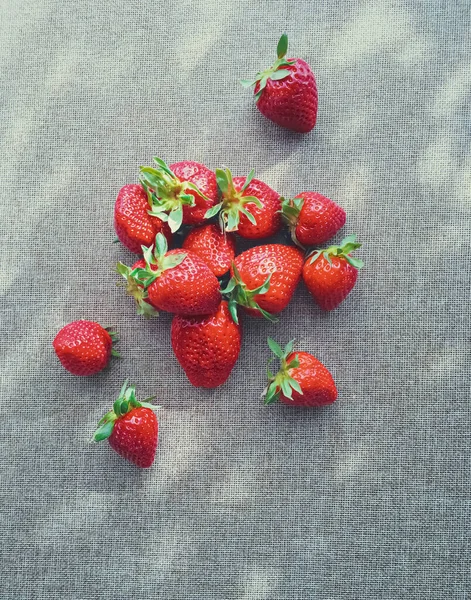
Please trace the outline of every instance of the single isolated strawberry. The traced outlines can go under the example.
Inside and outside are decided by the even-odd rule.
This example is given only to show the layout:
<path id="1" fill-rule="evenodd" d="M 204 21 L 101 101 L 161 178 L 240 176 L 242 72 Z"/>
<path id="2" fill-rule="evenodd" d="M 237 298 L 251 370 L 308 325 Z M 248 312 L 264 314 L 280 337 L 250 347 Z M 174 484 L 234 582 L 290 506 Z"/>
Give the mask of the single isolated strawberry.
<path id="1" fill-rule="evenodd" d="M 282 204 L 282 211 L 283 217 L 289 229 L 294 243 L 303 247 L 323 244 L 333 237 L 346 223 L 346 215 L 345 210 L 328 198 L 316 192 L 302 192 L 293 199 L 285 199 Z"/>
<path id="2" fill-rule="evenodd" d="M 57 334 L 53 342 L 55 353 L 66 370 L 75 375 L 82 376 L 92 375 L 101 371 L 108 365 L 111 356 L 121 356 L 111 345 L 118 340 L 117 334 L 95 322 L 84 320 L 78 320 L 64 326 Z"/>
<path id="3" fill-rule="evenodd" d="M 279 125 L 297 132 L 306 133 L 312 130 L 316 123 L 318 100 L 316 81 L 310 66 L 301 58 L 285 59 L 288 47 L 288 40 L 287 35 L 283 34 L 278 42 L 277 51 L 277 59 L 273 66 L 266 70 L 258 73 L 254 81 L 244 80 L 240 83 L 245 87 L 255 86 L 254 91 L 257 109 L 267 118 Z"/>
<path id="4" fill-rule="evenodd" d="M 228 378 L 238 358 L 241 345 L 241 333 L 240 326 L 234 322 L 229 311 L 227 302 L 223 301 L 215 313 L 208 316 L 175 316 L 172 322 L 171 333 L 171 342 L 174 353 L 192 385 L 197 387 L 212 388 L 222 385 Z"/>
<path id="5" fill-rule="evenodd" d="M 294 339 L 290 341 L 283 350 L 273 339 L 268 338 L 268 344 L 275 356 L 272 360 L 278 358 L 281 364 L 278 373 L 274 374 L 268 369 L 267 371 L 269 382 L 264 394 L 264 404 L 268 405 L 279 401 L 286 404 L 309 407 L 318 407 L 331 404 L 337 399 L 337 390 L 332 375 L 324 365 L 312 355 L 306 352 L 293 352 Z"/>
<path id="6" fill-rule="evenodd" d="M 229 271 L 230 266 L 235 256 L 235 243 L 234 236 L 221 231 L 217 225 L 213 224 L 208 224 L 193 229 L 189 233 L 182 244 L 182 248 L 189 251 L 198 256 L 207 264 L 216 277 L 220 277 Z"/>
<path id="7" fill-rule="evenodd" d="M 150 215 L 151 205 L 149 204 L 148 195 L 142 186 L 138 184 L 128 184 L 121 188 L 116 199 L 114 210 L 114 226 L 117 235 L 122 244 L 132 252 L 138 254 L 142 254 L 142 245 L 146 246 L 152 244 L 158 232 L 162 232 L 170 243 L 172 235 L 169 226 L 159 217 Z"/>
<path id="8" fill-rule="evenodd" d="M 206 264 L 196 254 L 178 249 L 168 251 L 166 239 L 161 233 L 156 236 L 155 246 L 143 248 L 144 258 L 138 261 L 131 267 L 118 263 L 117 270 L 127 282 L 127 292 L 135 298 L 138 308 L 138 313 L 147 316 L 158 315 L 158 309 L 177 314 L 192 315 L 202 315 L 215 313 L 222 299 L 218 280 Z"/>
<path id="9" fill-rule="evenodd" d="M 280 244 L 269 244 L 250 248 L 236 257 L 231 267 L 232 278 L 222 293 L 229 296 L 229 310 L 237 323 L 237 305 L 242 306 L 246 312 L 252 316 L 259 317 L 263 316 L 271 321 L 276 320 L 272 315 L 281 312 L 288 304 L 300 280 L 303 266 L 303 253 L 297 248 Z"/>
<path id="10" fill-rule="evenodd" d="M 282 200 L 279 194 L 262 181 L 254 178 L 254 171 L 252 170 L 247 177 L 233 177 L 229 169 L 216 169 L 216 177 L 222 200 L 205 213 L 207 220 L 219 213 L 219 222 L 222 231 L 231 232 L 236 232 L 242 237 L 250 239 L 259 239 L 271 236 L 281 229 L 282 222 L 280 213 Z"/>
<path id="11" fill-rule="evenodd" d="M 307 258 L 303 268 L 303 279 L 308 290 L 318 305 L 324 310 L 329 311 L 334 309 L 346 298 L 353 288 L 356 282 L 358 274 L 358 269 L 362 268 L 364 263 L 360 260 L 351 256 L 351 252 L 362 246 L 356 242 L 356 235 L 347 236 L 338 246 L 331 246 L 324 250 L 317 250 Z"/>
<path id="12" fill-rule="evenodd" d="M 157 167 L 144 166 L 140 168 L 140 182 L 147 192 L 151 206 L 150 215 L 167 221 L 172 232 L 177 231 L 183 223 L 189 225 L 201 224 L 205 219 L 205 214 L 218 200 L 218 191 L 215 174 L 203 164 L 192 161 L 181 161 L 168 166 L 161 158 L 153 157 Z"/>
<path id="13" fill-rule="evenodd" d="M 113 405 L 113 409 L 105 415 L 98 423 L 98 427 L 93 436 L 93 441 L 97 442 L 108 439 L 111 448 L 122 457 L 140 467 L 147 468 L 153 464 L 158 441 L 158 421 L 154 411 L 157 407 L 148 402 L 154 398 L 149 398 L 142 402 L 136 399 L 134 386 L 128 386 L 127 379 L 121 389 L 119 396 Z"/>

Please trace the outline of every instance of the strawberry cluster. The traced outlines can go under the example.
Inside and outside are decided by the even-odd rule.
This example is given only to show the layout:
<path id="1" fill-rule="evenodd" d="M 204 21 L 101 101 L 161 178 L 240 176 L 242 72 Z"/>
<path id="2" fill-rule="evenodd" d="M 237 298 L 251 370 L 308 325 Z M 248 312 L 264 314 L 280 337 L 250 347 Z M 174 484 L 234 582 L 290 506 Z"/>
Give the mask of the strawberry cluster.
<path id="1" fill-rule="evenodd" d="M 346 223 L 346 213 L 338 204 L 317 192 L 305 191 L 288 200 L 255 176 L 253 170 L 246 176 L 234 177 L 229 169 L 211 169 L 195 161 L 183 161 L 168 165 L 161 158 L 154 158 L 154 165 L 140 167 L 139 183 L 126 185 L 119 191 L 114 208 L 114 225 L 119 241 L 138 258 L 131 266 L 118 262 L 117 271 L 125 280 L 127 293 L 134 298 L 138 314 L 148 318 L 156 316 L 162 311 L 172 312 L 171 341 L 173 352 L 191 384 L 198 387 L 215 388 L 227 381 L 241 351 L 241 314 L 273 321 L 287 307 L 301 278 L 319 308 L 329 311 L 335 309 L 353 289 L 363 262 L 351 255 L 360 246 L 355 235 L 349 235 L 338 245 L 324 246 Z M 307 64 L 299 59 L 285 59 L 287 40 L 282 36 L 275 65 L 258 76 L 254 84 L 259 110 L 282 125 L 300 131 L 308 131 L 314 127 L 318 101 L 314 77 Z M 336 401 L 337 391 L 332 376 L 323 364 L 306 352 L 295 352 L 290 341 L 283 350 L 274 340 L 268 339 L 269 346 L 281 364 L 277 373 L 268 372 L 269 381 L 264 394 L 264 403 L 283 402 L 293 405 L 322 406 Z M 97 442 L 106 438 L 118 453 L 142 468 L 153 463 L 157 443 L 158 423 L 151 404 L 137 401 L 134 387 L 125 382 L 111 412 L 104 416 L 94 437 Z M 115 335 L 93 322 L 77 321 L 62 328 L 52 344 L 64 368 L 77 375 L 90 375 L 104 369 L 115 350 L 111 346 Z M 237 236 L 253 241 L 255 245 L 237 255 Z M 268 238 L 285 228 L 288 243 L 266 243 Z M 276 119 L 269 106 L 277 108 Z"/>

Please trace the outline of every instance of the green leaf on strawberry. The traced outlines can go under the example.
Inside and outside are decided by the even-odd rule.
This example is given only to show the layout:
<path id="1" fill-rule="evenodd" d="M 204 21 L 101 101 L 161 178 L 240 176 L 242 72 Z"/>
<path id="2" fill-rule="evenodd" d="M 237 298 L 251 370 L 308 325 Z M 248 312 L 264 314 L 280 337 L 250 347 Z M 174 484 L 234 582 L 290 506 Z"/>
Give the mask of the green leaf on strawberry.
<path id="1" fill-rule="evenodd" d="M 288 357 L 292 354 L 293 350 L 294 340 L 289 341 L 283 350 L 280 345 L 271 338 L 268 338 L 268 344 L 275 356 L 280 362 L 280 368 L 276 376 L 267 369 L 269 383 L 264 393 L 264 405 L 272 404 L 278 401 L 281 393 L 287 398 L 291 400 L 294 391 L 303 396 L 303 392 L 298 382 L 289 374 L 289 370 L 299 367 L 299 361 L 296 356 L 288 361 Z"/>

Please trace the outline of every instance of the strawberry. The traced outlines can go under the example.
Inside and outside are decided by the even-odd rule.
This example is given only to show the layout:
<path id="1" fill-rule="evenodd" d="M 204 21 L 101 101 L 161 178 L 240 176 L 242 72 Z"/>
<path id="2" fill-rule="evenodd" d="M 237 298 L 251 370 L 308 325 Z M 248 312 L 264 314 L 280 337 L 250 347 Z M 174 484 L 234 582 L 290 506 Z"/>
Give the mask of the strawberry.
<path id="1" fill-rule="evenodd" d="M 122 457 L 140 467 L 147 468 L 153 464 L 158 441 L 158 420 L 153 411 L 158 407 L 148 403 L 151 397 L 140 403 L 136 398 L 134 386 L 128 386 L 127 380 L 121 389 L 119 396 L 113 405 L 113 409 L 105 415 L 99 422 L 99 427 L 95 432 L 92 439 L 97 442 L 108 439 L 110 446 Z"/>
<path id="2" fill-rule="evenodd" d="M 194 229 L 189 233 L 183 243 L 182 248 L 188 250 L 197 255 L 207 264 L 216 277 L 220 277 L 227 273 L 234 258 L 235 254 L 235 241 L 233 235 L 223 233 L 216 224 L 207 224 Z"/>
<path id="3" fill-rule="evenodd" d="M 268 338 L 269 347 L 282 364 L 276 376 L 268 370 L 269 383 L 264 393 L 264 404 L 268 405 L 280 401 L 286 404 L 309 407 L 317 407 L 332 404 L 337 398 L 337 390 L 332 376 L 326 367 L 312 355 L 306 352 L 293 352 L 294 339 L 290 341 L 283 350 L 273 339 Z"/>
<path id="4" fill-rule="evenodd" d="M 318 250 L 308 257 L 303 268 L 303 278 L 307 288 L 319 306 L 324 310 L 329 311 L 335 309 L 347 296 L 353 288 L 357 280 L 358 270 L 363 267 L 363 262 L 359 259 L 351 257 L 350 253 L 361 246 L 356 240 L 356 235 L 350 235 L 343 240 L 339 246 L 331 246 L 324 250 Z"/>
<path id="5" fill-rule="evenodd" d="M 274 320 L 272 315 L 281 312 L 288 304 L 301 277 L 303 262 L 303 253 L 297 248 L 280 244 L 269 244 L 250 248 L 237 256 L 231 267 L 231 273 L 232 277 L 227 286 L 221 293 L 229 295 L 229 309 L 236 323 L 237 321 L 237 304 L 241 305 L 248 314 L 257 317 L 263 316 L 270 320 Z"/>
<path id="6" fill-rule="evenodd" d="M 161 159 L 153 157 L 157 167 L 140 167 L 140 181 L 147 192 L 152 209 L 149 214 L 167 221 L 172 232 L 177 231 L 182 224 L 194 225 L 202 223 L 205 218 L 205 213 L 218 201 L 218 192 L 215 174 L 204 165 L 193 161 L 184 161 L 175 163 L 169 167 Z"/>
<path id="7" fill-rule="evenodd" d="M 79 320 L 70 323 L 63 327 L 57 334 L 53 342 L 55 353 L 66 370 L 75 375 L 82 376 L 92 375 L 101 371 L 108 365 L 111 356 L 121 356 L 112 346 L 113 342 L 117 341 L 117 334 L 95 322 L 84 320 Z"/>
<path id="8" fill-rule="evenodd" d="M 282 212 L 284 219 L 287 224 L 294 242 L 302 247 L 323 244 L 333 237 L 344 225 L 346 221 L 346 212 L 334 202 L 321 194 L 314 192 L 303 192 L 291 200 L 284 200 L 282 204 Z"/>
<path id="9" fill-rule="evenodd" d="M 144 258 L 138 261 L 131 267 L 118 262 L 117 271 L 127 280 L 127 292 L 134 297 L 138 306 L 138 313 L 147 316 L 158 315 L 155 309 L 186 315 L 197 315 L 210 314 L 216 311 L 221 301 L 221 296 L 218 280 L 209 268 L 196 254 L 178 249 L 168 251 L 166 239 L 162 234 L 157 234 L 154 252 L 152 247 L 144 248 Z"/>
<path id="10" fill-rule="evenodd" d="M 192 385 L 198 387 L 212 388 L 222 385 L 228 378 L 238 358 L 241 345 L 241 335 L 240 326 L 232 320 L 228 307 L 228 303 L 223 300 L 215 313 L 208 316 L 175 316 L 172 322 L 171 333 L 172 348 L 178 361 L 182 367 Z"/>
<path id="11" fill-rule="evenodd" d="M 147 193 L 141 185 L 135 184 L 128 184 L 121 188 L 116 199 L 114 211 L 114 225 L 116 233 L 121 243 L 133 253 L 142 254 L 141 246 L 151 244 L 159 232 L 163 233 L 169 242 L 171 241 L 171 233 L 168 225 L 159 218 L 148 214 L 151 207 L 149 204 Z"/>
<path id="12" fill-rule="evenodd" d="M 245 80 L 241 82 L 244 87 L 255 85 L 254 91 L 257 108 L 264 116 L 279 125 L 297 132 L 306 133 L 313 129 L 316 122 L 318 103 L 318 97 L 315 77 L 309 65 L 301 58 L 286 59 L 288 44 L 288 37 L 284 33 L 278 42 L 277 51 L 277 59 L 273 66 L 266 70 L 258 73 L 254 81 Z"/>
<path id="13" fill-rule="evenodd" d="M 236 231 L 242 237 L 252 239 L 264 238 L 275 234 L 281 227 L 281 199 L 279 194 L 262 181 L 254 178 L 253 169 L 247 177 L 233 177 L 229 169 L 216 169 L 216 176 L 221 195 L 221 202 L 213 206 L 205 215 L 208 219 L 219 213 L 219 220 L 222 231 L 231 232 Z"/>

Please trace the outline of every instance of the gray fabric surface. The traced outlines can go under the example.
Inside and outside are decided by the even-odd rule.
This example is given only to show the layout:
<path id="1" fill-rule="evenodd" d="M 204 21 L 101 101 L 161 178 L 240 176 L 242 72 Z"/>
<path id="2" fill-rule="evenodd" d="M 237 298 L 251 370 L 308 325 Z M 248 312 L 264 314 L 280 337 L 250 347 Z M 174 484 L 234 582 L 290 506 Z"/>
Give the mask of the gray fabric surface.
<path id="1" fill-rule="evenodd" d="M 2 270 L 1 393 L 2 600 L 91 599 L 319 600 L 470 598 L 469 551 L 469 223 L 471 195 L 469 2 L 413 1 L 205 1 L 73 1 L 1 2 Z M 348 211 L 346 233 L 357 232 L 365 246 L 356 254 L 367 263 L 349 300 L 332 314 L 321 314 L 301 285 L 279 325 L 246 319 L 242 355 L 227 385 L 215 391 L 192 389 L 170 351 L 169 314 L 150 324 L 137 317 L 113 270 L 116 260 L 131 261 L 133 256 L 113 241 L 112 213 L 115 196 L 122 184 L 136 181 L 139 166 L 156 154 L 169 162 L 189 158 L 244 175 L 253 167 L 259 177 L 287 196 L 311 188 L 332 197 Z M 319 118 L 315 132 L 303 137 L 278 128 L 259 115 L 238 80 L 268 65 L 282 30 L 290 34 L 290 55 L 300 55 L 312 65 L 319 86 Z M 294 337 L 329 366 L 338 384 L 339 402 L 320 412 L 260 406 L 269 334 L 282 342 Z M 143 397 L 156 393 L 160 404 L 161 437 L 155 467 L 143 472 L 117 457 L 107 446 L 87 443 L 96 423 L 128 376 Z M 76 378 L 61 369 L 50 344 L 58 328 L 79 317 L 114 325 L 120 333 L 123 359 L 93 378 Z"/>

